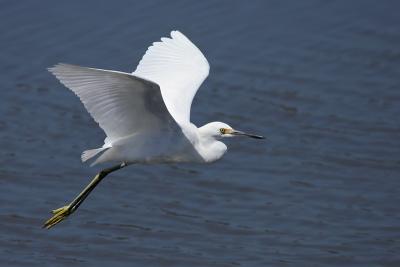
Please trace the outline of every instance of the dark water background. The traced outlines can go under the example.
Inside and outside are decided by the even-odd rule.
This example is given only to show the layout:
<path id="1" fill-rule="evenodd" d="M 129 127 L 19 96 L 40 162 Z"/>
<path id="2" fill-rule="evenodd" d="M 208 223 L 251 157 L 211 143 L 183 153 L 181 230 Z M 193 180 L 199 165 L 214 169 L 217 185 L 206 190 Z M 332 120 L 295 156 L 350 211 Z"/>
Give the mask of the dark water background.
<path id="1" fill-rule="evenodd" d="M 317 1 L 0 1 L 0 266 L 400 266 L 400 1 Z M 132 72 L 148 45 L 178 28 L 200 47 L 211 64 L 211 74 L 194 100 L 192 118 L 198 126 L 218 119 L 235 127 L 268 135 L 270 142 L 243 139 L 228 141 L 229 152 L 221 161 L 211 165 L 133 166 L 108 176 L 72 218 L 49 231 L 40 228 L 49 211 L 70 201 L 100 168 L 90 168 L 80 163 L 80 151 L 102 145 L 104 135 L 76 97 L 47 72 L 46 68 L 60 62 Z"/>

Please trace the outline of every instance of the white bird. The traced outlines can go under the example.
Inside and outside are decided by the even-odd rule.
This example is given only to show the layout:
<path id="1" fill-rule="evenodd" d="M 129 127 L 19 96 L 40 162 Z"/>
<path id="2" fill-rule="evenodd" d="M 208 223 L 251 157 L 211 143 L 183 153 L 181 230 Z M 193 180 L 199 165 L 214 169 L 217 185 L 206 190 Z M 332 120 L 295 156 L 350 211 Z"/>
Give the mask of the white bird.
<path id="1" fill-rule="evenodd" d="M 49 69 L 62 83 L 77 95 L 93 118 L 105 132 L 106 136 L 103 147 L 84 151 L 81 158 L 83 162 L 96 157 L 92 165 L 107 162 L 119 162 L 116 166 L 102 170 L 82 192 L 68 205 L 53 211 L 53 217 L 46 221 L 43 227 L 50 228 L 61 221 L 74 212 L 95 187 L 107 174 L 134 163 L 172 163 L 187 162 L 208 163 L 213 162 L 221 158 L 227 150 L 227 146 L 219 140 L 224 137 L 245 136 L 262 139 L 262 136 L 254 135 L 235 130 L 227 124 L 220 122 L 212 122 L 198 128 L 190 121 L 190 110 L 192 101 L 198 89 L 209 73 L 209 63 L 199 49 L 184 35 L 178 31 L 171 31 L 171 38 L 161 38 L 161 42 L 155 42 L 148 49 L 134 72 L 130 73 L 83 67 L 66 64 L 58 64 Z"/>

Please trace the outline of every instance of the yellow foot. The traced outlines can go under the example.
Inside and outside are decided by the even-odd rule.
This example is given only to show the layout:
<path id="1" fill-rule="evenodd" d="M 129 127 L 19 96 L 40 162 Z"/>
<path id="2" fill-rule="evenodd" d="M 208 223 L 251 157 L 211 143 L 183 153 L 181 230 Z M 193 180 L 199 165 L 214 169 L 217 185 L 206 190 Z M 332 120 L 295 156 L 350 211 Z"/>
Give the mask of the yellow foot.
<path id="1" fill-rule="evenodd" d="M 53 210 L 52 212 L 54 215 L 48 220 L 44 223 L 43 228 L 45 228 L 49 229 L 65 219 L 72 213 L 71 207 L 69 205 Z"/>

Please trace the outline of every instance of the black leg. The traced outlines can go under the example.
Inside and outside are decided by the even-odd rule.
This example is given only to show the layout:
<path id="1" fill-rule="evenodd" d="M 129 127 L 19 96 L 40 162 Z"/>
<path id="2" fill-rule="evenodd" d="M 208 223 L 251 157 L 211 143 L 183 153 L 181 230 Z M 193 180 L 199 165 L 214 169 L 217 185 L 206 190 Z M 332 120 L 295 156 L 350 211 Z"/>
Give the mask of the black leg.
<path id="1" fill-rule="evenodd" d="M 99 172 L 80 194 L 68 205 L 52 211 L 54 215 L 48 220 L 44 223 L 43 228 L 49 229 L 60 222 L 66 218 L 78 209 L 78 208 L 93 190 L 101 181 L 104 178 L 110 173 L 125 167 L 128 165 L 124 162 L 120 164 L 103 170 Z"/>

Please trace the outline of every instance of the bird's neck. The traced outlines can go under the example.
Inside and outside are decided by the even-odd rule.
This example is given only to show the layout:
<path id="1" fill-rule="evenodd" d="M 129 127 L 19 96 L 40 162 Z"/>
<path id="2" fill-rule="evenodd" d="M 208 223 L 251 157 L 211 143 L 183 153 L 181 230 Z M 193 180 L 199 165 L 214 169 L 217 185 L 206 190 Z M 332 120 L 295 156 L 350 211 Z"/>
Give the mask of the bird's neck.
<path id="1" fill-rule="evenodd" d="M 219 160 L 226 152 L 227 151 L 227 147 L 223 142 L 219 141 L 214 138 L 210 137 L 206 137 L 204 138 L 200 138 L 200 142 L 198 146 L 197 145 L 197 149 L 205 162 L 210 163 Z"/>
<path id="2" fill-rule="evenodd" d="M 208 162 L 213 162 L 219 160 L 225 154 L 227 150 L 227 146 L 224 143 L 220 141 L 214 140 L 215 141 L 210 144 L 209 143 L 206 153 L 205 161 Z"/>
<path id="3" fill-rule="evenodd" d="M 219 141 L 209 134 L 207 130 L 202 127 L 198 128 L 193 124 L 189 124 L 182 128 L 183 132 L 192 145 L 195 149 L 200 161 L 208 163 L 213 162 L 219 159 L 224 155 L 227 150 L 227 148 L 225 144 Z"/>

